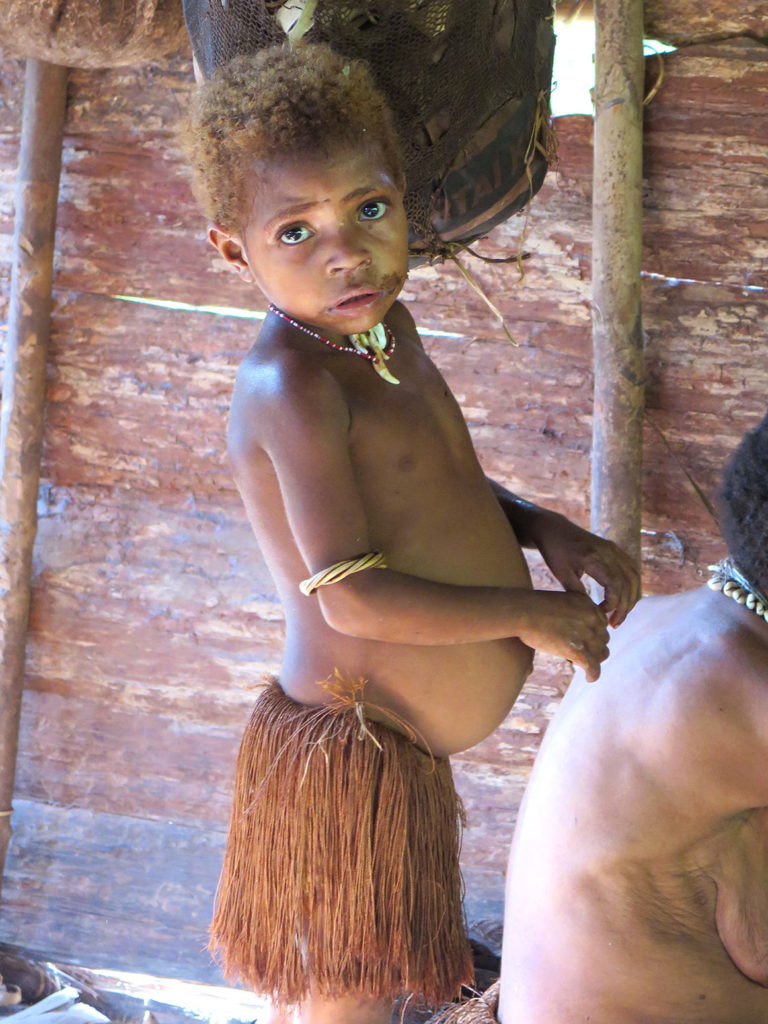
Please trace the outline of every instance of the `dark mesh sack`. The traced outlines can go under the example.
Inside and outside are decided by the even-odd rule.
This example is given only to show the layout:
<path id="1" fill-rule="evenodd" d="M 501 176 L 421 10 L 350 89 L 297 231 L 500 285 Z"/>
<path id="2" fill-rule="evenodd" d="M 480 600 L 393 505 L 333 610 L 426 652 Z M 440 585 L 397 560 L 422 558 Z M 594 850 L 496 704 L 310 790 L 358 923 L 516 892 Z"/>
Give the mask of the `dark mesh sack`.
<path id="1" fill-rule="evenodd" d="M 303 37 L 309 42 L 325 42 L 342 55 L 366 61 L 393 111 L 402 145 L 407 175 L 406 207 L 411 231 L 411 249 L 433 259 L 452 254 L 457 245 L 471 242 L 524 206 L 540 187 L 554 154 L 548 106 L 554 45 L 552 0 L 261 0 L 184 0 L 184 11 L 196 61 L 204 78 L 232 57 L 283 42 L 297 16 L 311 26 Z"/>

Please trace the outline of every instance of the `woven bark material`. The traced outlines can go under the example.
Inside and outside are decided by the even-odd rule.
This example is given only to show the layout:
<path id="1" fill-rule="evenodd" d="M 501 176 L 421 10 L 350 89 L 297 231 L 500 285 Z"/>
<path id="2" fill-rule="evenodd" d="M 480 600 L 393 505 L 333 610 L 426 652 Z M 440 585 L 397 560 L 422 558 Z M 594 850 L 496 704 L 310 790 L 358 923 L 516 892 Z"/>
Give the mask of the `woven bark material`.
<path id="1" fill-rule="evenodd" d="M 20 57 L 44 60 L 51 63 L 74 67 L 104 68 L 144 62 L 177 52 L 186 46 L 185 22 L 180 0 L 66 0 L 0 0 L 0 23 L 4 51 Z"/>
<path id="2" fill-rule="evenodd" d="M 500 981 L 497 981 L 481 995 L 451 1007 L 445 1008 L 432 1017 L 426 1024 L 497 1024 L 498 1019 L 497 1015 L 500 991 Z"/>
<path id="3" fill-rule="evenodd" d="M 382 1000 L 413 992 L 432 1005 L 455 998 L 463 984 L 472 982 L 473 966 L 464 927 L 459 852 L 463 813 L 447 759 L 432 759 L 404 735 L 365 717 L 359 687 L 354 698 L 336 697 L 330 706 L 305 706 L 290 700 L 273 680 L 258 700 L 240 746 L 230 829 L 211 932 L 211 947 L 228 977 L 268 995 L 280 1006 L 296 1005 L 312 991 L 331 998 L 357 993 Z"/>

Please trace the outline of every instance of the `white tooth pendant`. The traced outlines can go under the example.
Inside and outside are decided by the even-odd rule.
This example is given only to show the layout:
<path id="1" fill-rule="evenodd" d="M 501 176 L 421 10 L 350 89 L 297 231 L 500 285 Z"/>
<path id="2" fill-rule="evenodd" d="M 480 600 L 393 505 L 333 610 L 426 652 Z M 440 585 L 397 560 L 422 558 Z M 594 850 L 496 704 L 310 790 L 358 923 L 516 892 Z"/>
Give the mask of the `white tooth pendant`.
<path id="1" fill-rule="evenodd" d="M 388 340 L 384 325 L 380 322 L 368 331 L 362 333 L 349 335 L 350 340 L 357 351 L 367 355 L 378 375 L 388 383 L 399 384 L 399 380 L 386 368 L 386 363 L 394 347 L 394 344 L 388 355 L 386 351 Z"/>

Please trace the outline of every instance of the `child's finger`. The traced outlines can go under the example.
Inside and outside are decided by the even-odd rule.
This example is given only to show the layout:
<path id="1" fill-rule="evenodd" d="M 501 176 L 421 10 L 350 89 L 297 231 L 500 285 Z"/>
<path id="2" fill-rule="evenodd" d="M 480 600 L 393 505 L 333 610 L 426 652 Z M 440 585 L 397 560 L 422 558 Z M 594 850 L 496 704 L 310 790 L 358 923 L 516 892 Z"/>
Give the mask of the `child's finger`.
<path id="1" fill-rule="evenodd" d="M 609 617 L 610 624 L 614 629 L 623 622 L 640 597 L 640 577 L 633 567 L 632 572 L 628 572 L 622 581 L 612 602 L 613 607 L 605 609 Z M 606 599 L 610 596 L 606 592 Z"/>
<path id="2" fill-rule="evenodd" d="M 572 660 L 576 664 L 584 670 L 587 682 L 596 682 L 600 675 L 600 667 L 601 661 L 606 659 L 592 655 L 591 657 L 586 651 L 579 655 L 575 655 Z"/>
<path id="3" fill-rule="evenodd" d="M 616 628 L 624 619 L 628 611 L 627 602 L 620 596 L 606 590 L 604 599 L 599 606 L 605 614 L 608 622 L 612 628 Z"/>
<path id="4" fill-rule="evenodd" d="M 605 661 L 609 655 L 607 627 L 603 624 L 594 629 L 590 635 L 585 638 L 584 643 L 580 640 L 569 640 L 569 660 L 584 670 L 588 681 L 593 682 L 599 678 L 601 662 Z"/>
<path id="5" fill-rule="evenodd" d="M 621 624 L 639 599 L 641 592 L 641 580 L 639 572 L 632 561 L 617 548 L 616 550 L 618 557 L 615 565 L 606 571 L 604 584 L 605 594 L 601 606 L 609 618 L 610 625 L 614 628 Z"/>
<path id="6" fill-rule="evenodd" d="M 565 566 L 555 574 L 565 591 L 586 594 L 587 590 L 581 579 L 570 566 Z"/>

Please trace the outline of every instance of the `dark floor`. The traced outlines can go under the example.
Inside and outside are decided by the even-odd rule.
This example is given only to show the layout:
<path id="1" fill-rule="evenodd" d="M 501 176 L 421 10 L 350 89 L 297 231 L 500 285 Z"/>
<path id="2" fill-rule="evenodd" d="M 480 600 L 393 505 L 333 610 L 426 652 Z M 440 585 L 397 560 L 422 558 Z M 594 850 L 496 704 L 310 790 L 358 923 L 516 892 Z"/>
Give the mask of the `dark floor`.
<path id="1" fill-rule="evenodd" d="M 80 1001 L 97 1009 L 114 1024 L 206 1024 L 214 1019 L 218 1022 L 226 1020 L 228 1024 L 259 1024 L 264 1008 L 263 1001 L 248 992 L 138 975 L 123 975 L 48 962 L 41 954 L 0 943 L 0 975 L 5 983 L 19 986 L 22 992 L 22 1003 L 7 1010 L 0 1008 L 0 1020 L 7 1016 L 10 1021 L 15 1011 L 34 1004 L 64 986 L 73 986 L 80 994 Z M 473 941 L 477 991 L 483 991 L 497 979 L 500 967 L 499 958 L 486 948 Z M 435 1012 L 409 1004 L 403 1013 L 400 1008 L 394 1013 L 392 1024 L 425 1024 Z"/>

